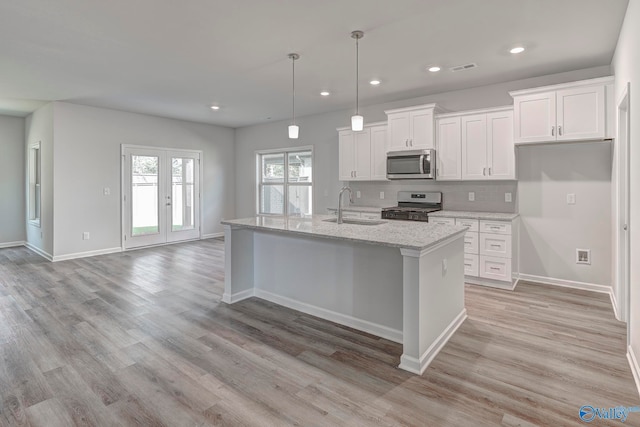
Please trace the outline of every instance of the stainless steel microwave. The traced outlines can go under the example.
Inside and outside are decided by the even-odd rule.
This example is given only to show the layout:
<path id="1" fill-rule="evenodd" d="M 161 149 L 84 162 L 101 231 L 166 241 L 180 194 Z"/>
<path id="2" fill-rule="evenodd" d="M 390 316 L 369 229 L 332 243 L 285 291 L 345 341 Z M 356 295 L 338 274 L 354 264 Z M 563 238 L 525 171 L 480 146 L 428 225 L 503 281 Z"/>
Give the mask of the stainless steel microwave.
<path id="1" fill-rule="evenodd" d="M 387 178 L 392 180 L 399 179 L 435 179 L 436 175 L 435 167 L 436 159 L 434 149 L 424 149 L 426 150 L 392 151 L 387 153 Z"/>

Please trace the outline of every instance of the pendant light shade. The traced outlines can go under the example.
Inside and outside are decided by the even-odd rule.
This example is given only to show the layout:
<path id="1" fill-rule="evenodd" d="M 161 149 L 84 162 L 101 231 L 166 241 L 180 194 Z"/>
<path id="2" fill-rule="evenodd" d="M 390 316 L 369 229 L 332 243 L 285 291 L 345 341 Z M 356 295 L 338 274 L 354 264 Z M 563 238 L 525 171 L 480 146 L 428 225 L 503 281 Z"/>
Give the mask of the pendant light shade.
<path id="1" fill-rule="evenodd" d="M 359 40 L 364 36 L 364 32 L 356 30 L 351 33 L 351 37 L 356 40 L 356 110 L 355 114 L 351 118 L 351 127 L 352 131 L 362 131 L 364 124 L 364 120 L 363 116 L 359 114 Z"/>
<path id="2" fill-rule="evenodd" d="M 290 139 L 298 139 L 299 135 L 299 127 L 295 123 L 295 61 L 299 58 L 299 54 L 295 53 L 289 53 L 288 58 L 292 60 L 292 124 L 288 128 L 288 135 Z"/>

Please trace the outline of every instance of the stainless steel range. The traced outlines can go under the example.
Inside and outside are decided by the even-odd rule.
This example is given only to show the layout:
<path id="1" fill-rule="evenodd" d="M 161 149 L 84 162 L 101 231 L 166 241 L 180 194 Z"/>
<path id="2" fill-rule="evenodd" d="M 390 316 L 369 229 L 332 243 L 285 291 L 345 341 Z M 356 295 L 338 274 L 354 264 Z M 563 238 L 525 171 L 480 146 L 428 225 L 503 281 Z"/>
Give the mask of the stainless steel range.
<path id="1" fill-rule="evenodd" d="M 385 219 L 411 220 L 428 222 L 428 213 L 440 210 L 442 210 L 442 192 L 424 192 L 400 191 L 398 194 L 398 207 L 382 208 L 382 218 Z"/>

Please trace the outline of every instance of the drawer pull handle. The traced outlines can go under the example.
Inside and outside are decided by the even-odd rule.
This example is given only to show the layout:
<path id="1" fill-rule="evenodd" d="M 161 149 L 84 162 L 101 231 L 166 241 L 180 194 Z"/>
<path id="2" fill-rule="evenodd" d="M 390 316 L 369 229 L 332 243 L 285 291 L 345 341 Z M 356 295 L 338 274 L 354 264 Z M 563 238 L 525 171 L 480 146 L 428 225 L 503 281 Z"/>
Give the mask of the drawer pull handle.
<path id="1" fill-rule="evenodd" d="M 495 244 L 494 244 L 489 245 L 493 248 L 501 248 L 501 245 Z"/>
<path id="2" fill-rule="evenodd" d="M 499 270 L 501 269 L 497 267 L 493 267 L 493 266 L 489 268 L 492 270 Z"/>
<path id="3" fill-rule="evenodd" d="M 497 226 L 491 226 L 490 228 L 493 230 L 499 230 L 503 227 Z"/>
<path id="4" fill-rule="evenodd" d="M 463 264 L 466 266 L 464 267 L 470 267 L 473 265 L 471 264 L 465 264 L 467 263 Z"/>

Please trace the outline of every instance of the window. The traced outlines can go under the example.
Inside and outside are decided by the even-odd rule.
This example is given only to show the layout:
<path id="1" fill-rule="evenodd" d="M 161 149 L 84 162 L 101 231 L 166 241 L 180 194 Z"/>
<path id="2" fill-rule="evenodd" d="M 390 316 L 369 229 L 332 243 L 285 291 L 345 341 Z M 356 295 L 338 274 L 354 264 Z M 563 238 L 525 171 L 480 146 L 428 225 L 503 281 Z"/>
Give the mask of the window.
<path id="1" fill-rule="evenodd" d="M 41 202 L 41 142 L 30 144 L 29 149 L 29 189 L 28 202 L 29 222 L 36 226 L 40 226 Z"/>
<path id="2" fill-rule="evenodd" d="M 275 215 L 310 215 L 312 211 L 312 173 L 313 153 L 310 147 L 259 152 L 256 156 L 258 173 L 257 210 L 258 214 Z"/>

